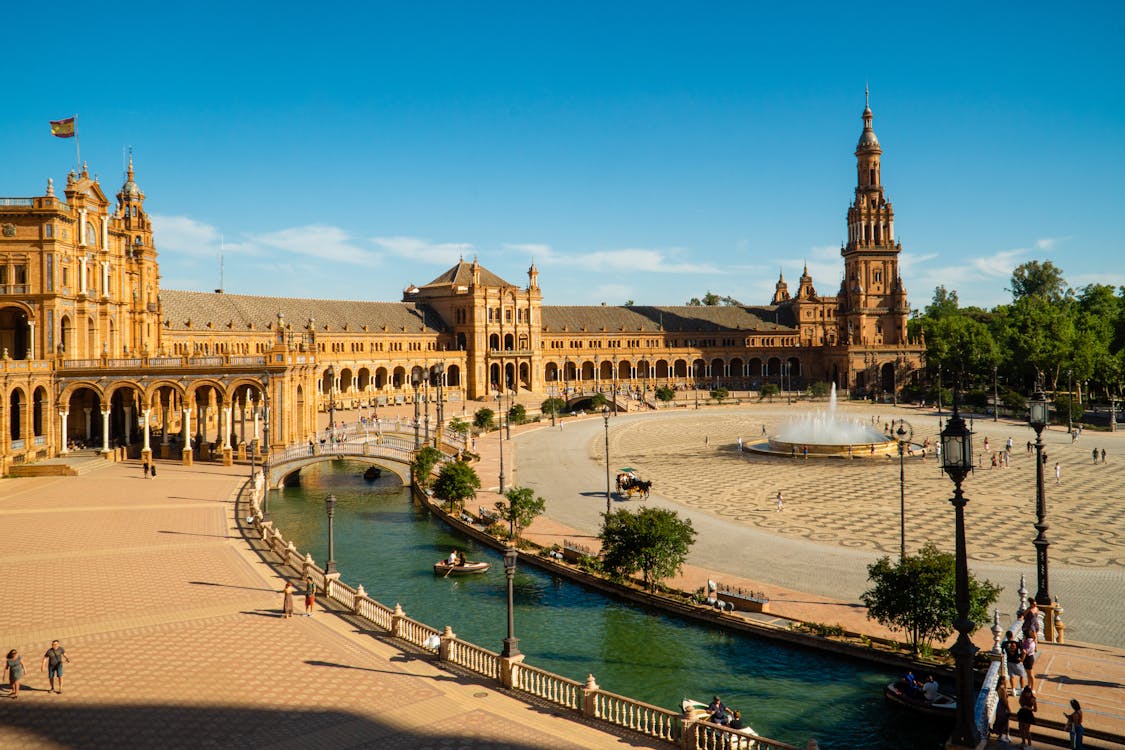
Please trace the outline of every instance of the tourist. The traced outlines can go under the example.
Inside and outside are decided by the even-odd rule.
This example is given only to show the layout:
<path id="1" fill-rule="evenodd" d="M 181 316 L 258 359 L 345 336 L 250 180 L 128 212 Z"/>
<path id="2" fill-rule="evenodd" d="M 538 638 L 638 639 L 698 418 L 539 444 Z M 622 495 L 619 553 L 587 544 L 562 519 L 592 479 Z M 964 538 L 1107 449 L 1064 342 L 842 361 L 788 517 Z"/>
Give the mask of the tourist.
<path id="1" fill-rule="evenodd" d="M 1020 695 L 1019 700 L 1019 709 L 1017 717 L 1021 742 L 1021 747 L 1031 747 L 1030 728 L 1035 722 L 1035 717 L 1034 715 L 1037 710 L 1037 701 L 1033 690 L 1029 687 L 1024 690 Z"/>
<path id="2" fill-rule="evenodd" d="M 1030 454 L 1032 451 L 1033 444 L 1031 440 L 1028 440 L 1026 444 L 1027 453 Z"/>
<path id="3" fill-rule="evenodd" d="M 1066 729 L 1070 736 L 1070 743 L 1071 750 L 1082 750 L 1083 746 L 1084 729 L 1083 722 L 1083 712 L 1078 700 L 1071 698 L 1070 703 L 1073 712 L 1069 714 L 1063 712 L 1066 719 Z"/>
<path id="4" fill-rule="evenodd" d="M 1061 484 L 1061 467 L 1059 462 L 1055 463 L 1054 471 L 1056 480 L 1056 485 Z"/>
<path id="5" fill-rule="evenodd" d="M 1100 452 L 1101 456 L 1101 463 L 1104 465 L 1106 462 L 1106 451 L 1103 447 Z"/>
<path id="6" fill-rule="evenodd" d="M 1001 743 L 1010 743 L 1010 738 L 1009 734 L 1011 713 L 1007 689 L 1001 682 L 998 686 L 998 699 L 995 717 L 992 727 L 992 731 Z"/>
<path id="7" fill-rule="evenodd" d="M 157 474 L 157 468 L 155 462 L 150 465 L 149 470 L 150 468 L 150 474 L 152 478 L 155 478 Z"/>
<path id="8" fill-rule="evenodd" d="M 766 425 L 762 424 L 761 429 L 761 435 L 766 437 L 767 433 Z"/>
<path id="9" fill-rule="evenodd" d="M 932 674 L 927 676 L 927 679 L 922 688 L 925 699 L 931 703 L 937 700 L 939 696 L 939 685 Z"/>
<path id="10" fill-rule="evenodd" d="M 24 670 L 24 666 L 16 648 L 7 653 L 6 661 L 3 670 L 3 675 L 1 679 L 7 679 L 10 689 L 10 698 L 17 699 Z"/>
<path id="11" fill-rule="evenodd" d="M 1022 630 L 1025 636 L 1032 635 L 1037 641 L 1041 629 L 1041 625 L 1039 616 L 1040 612 L 1037 601 L 1033 599 L 1029 601 L 1028 608 L 1024 611 L 1023 616 Z"/>
<path id="12" fill-rule="evenodd" d="M 306 576 L 305 581 L 305 616 L 310 617 L 312 616 L 315 605 L 316 587 L 310 576 Z"/>
<path id="13" fill-rule="evenodd" d="M 283 590 L 283 618 L 291 618 L 293 613 L 293 588 L 290 582 L 286 581 Z"/>
<path id="14" fill-rule="evenodd" d="M 740 435 L 737 439 L 738 451 L 741 452 L 743 451 L 743 440 L 741 436 Z"/>
<path id="15" fill-rule="evenodd" d="M 778 490 L 776 497 L 776 504 L 777 512 L 781 512 L 783 509 L 783 496 L 782 491 Z"/>
<path id="16" fill-rule="evenodd" d="M 142 461 L 142 472 L 143 478 L 148 479 L 149 477 L 149 464 L 147 459 Z"/>
<path id="17" fill-rule="evenodd" d="M 1012 631 L 1007 631 L 1005 640 L 1002 645 L 1002 650 L 1005 656 L 1009 677 L 1010 688 L 1014 691 L 1016 678 L 1020 678 L 1020 685 L 1021 689 L 1025 686 L 1027 674 L 1023 664 L 1025 654 L 1022 647 L 1022 642 L 1015 639 Z"/>
<path id="18" fill-rule="evenodd" d="M 70 658 L 66 656 L 65 651 L 58 640 L 53 640 L 49 649 L 44 653 L 40 671 L 47 669 L 50 683 L 50 692 L 62 693 L 63 667 L 63 662 L 70 663 Z M 57 691 L 55 686 L 56 678 L 58 682 Z"/>
<path id="19" fill-rule="evenodd" d="M 733 730 L 741 730 L 745 728 L 745 726 L 741 718 L 741 711 L 735 710 L 727 726 Z"/>
<path id="20" fill-rule="evenodd" d="M 984 442 L 984 452 L 986 453 L 990 452 L 990 441 L 989 437 L 985 437 Z"/>
<path id="21" fill-rule="evenodd" d="M 1025 634 L 1025 636 L 1021 643 L 1024 653 L 1023 665 L 1027 674 L 1027 683 L 1029 687 L 1033 689 L 1035 684 L 1033 669 L 1036 659 L 1037 641 L 1034 633 Z"/>
<path id="22" fill-rule="evenodd" d="M 1006 441 L 1005 448 L 1006 452 L 1010 453 L 1014 445 L 1013 440 L 1011 436 L 1009 436 Z"/>
<path id="23" fill-rule="evenodd" d="M 1096 464 L 1098 463 L 1098 458 L 1099 452 L 1097 448 L 1096 447 L 1092 449 L 1092 455 L 1093 463 Z"/>

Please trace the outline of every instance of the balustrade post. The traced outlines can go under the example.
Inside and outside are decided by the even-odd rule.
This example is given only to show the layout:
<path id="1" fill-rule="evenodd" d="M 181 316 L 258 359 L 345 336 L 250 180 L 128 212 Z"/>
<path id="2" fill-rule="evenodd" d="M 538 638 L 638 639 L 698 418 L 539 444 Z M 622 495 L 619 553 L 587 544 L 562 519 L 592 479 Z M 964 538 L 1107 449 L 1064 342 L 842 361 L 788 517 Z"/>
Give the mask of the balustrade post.
<path id="1" fill-rule="evenodd" d="M 443 661 L 450 661 L 453 644 L 458 636 L 452 631 L 451 626 L 446 625 L 440 637 L 439 654 L 439 659 Z"/>
<path id="2" fill-rule="evenodd" d="M 315 564 L 311 557 L 311 553 L 306 553 L 304 560 L 302 562 L 302 578 L 309 577 L 310 575 L 310 570 Z"/>
<path id="3" fill-rule="evenodd" d="M 361 601 L 367 597 L 367 594 L 362 584 L 358 584 L 353 598 L 352 609 L 353 614 L 359 614 Z"/>
<path id="4" fill-rule="evenodd" d="M 680 746 L 681 750 L 696 750 L 698 746 L 697 737 L 697 733 L 700 727 L 697 720 L 685 716 L 681 718 L 681 727 Z"/>
<path id="5" fill-rule="evenodd" d="M 522 653 L 514 656 L 501 656 L 499 667 L 499 678 L 502 686 L 506 688 L 510 689 L 515 687 L 514 672 L 525 658 Z"/>
<path id="6" fill-rule="evenodd" d="M 583 690 L 582 715 L 586 718 L 597 718 L 597 696 L 600 690 L 599 686 L 596 682 L 594 675 L 591 672 L 587 677 Z"/>
<path id="7" fill-rule="evenodd" d="M 326 573 L 324 587 L 326 599 L 334 601 L 336 585 L 339 581 L 340 577 L 340 573 L 338 571 L 330 573 Z"/>
<path id="8" fill-rule="evenodd" d="M 1053 615 L 1054 633 L 1055 637 L 1054 641 L 1059 644 L 1064 643 L 1064 635 L 1066 626 L 1062 619 L 1063 609 L 1060 605 L 1056 596 L 1053 605 Z"/>
<path id="9" fill-rule="evenodd" d="M 270 521 L 266 521 L 260 524 L 260 530 L 261 538 L 268 544 L 270 544 L 270 537 L 273 531 L 273 523 Z"/>
<path id="10" fill-rule="evenodd" d="M 403 622 L 406 616 L 399 603 L 396 603 L 392 613 L 391 632 L 392 637 L 402 638 Z"/>

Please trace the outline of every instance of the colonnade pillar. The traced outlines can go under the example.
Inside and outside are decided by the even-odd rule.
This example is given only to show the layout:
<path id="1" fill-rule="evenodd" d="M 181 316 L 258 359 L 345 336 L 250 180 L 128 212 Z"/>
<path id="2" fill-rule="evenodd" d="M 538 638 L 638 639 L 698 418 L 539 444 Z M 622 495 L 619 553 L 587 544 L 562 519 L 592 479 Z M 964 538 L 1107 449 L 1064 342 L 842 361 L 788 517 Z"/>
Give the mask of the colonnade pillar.
<path id="1" fill-rule="evenodd" d="M 191 424 L 192 406 L 186 404 L 182 410 L 183 415 L 182 436 L 183 445 L 182 452 L 182 464 L 188 466 L 192 465 L 192 445 Z"/>
<path id="2" fill-rule="evenodd" d="M 226 406 L 220 406 L 220 419 L 222 434 L 222 447 L 223 465 L 228 466 L 233 465 L 233 459 L 232 446 L 230 440 L 232 429 L 232 417 L 233 409 L 229 401 Z"/>
<path id="3" fill-rule="evenodd" d="M 68 439 L 68 421 L 69 411 L 59 411 L 58 414 L 60 418 L 61 431 L 59 440 L 61 445 L 59 452 L 61 454 L 69 454 Z"/>
<path id="4" fill-rule="evenodd" d="M 152 461 L 152 452 L 150 442 L 150 420 L 151 408 L 147 408 L 142 411 L 143 423 L 143 444 L 141 456 L 143 462 L 147 463 Z"/>
<path id="5" fill-rule="evenodd" d="M 103 434 L 102 447 L 101 451 L 104 455 L 110 453 L 109 441 L 110 419 L 111 411 L 102 409 L 101 412 L 103 425 L 102 426 Z"/>

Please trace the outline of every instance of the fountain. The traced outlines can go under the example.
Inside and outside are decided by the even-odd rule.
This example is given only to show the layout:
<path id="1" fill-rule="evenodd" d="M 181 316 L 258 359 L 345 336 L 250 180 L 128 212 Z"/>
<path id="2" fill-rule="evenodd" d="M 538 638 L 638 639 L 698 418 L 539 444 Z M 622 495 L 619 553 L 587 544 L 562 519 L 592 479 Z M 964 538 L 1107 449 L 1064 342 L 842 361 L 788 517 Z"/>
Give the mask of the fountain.
<path id="1" fill-rule="evenodd" d="M 897 442 L 881 432 L 857 420 L 836 415 L 836 387 L 833 383 L 827 411 L 807 414 L 799 419 L 792 420 L 777 436 L 769 438 L 768 443 L 749 447 L 752 452 L 778 455 L 803 456 L 806 449 L 810 457 L 864 457 L 888 455 L 897 452 Z"/>

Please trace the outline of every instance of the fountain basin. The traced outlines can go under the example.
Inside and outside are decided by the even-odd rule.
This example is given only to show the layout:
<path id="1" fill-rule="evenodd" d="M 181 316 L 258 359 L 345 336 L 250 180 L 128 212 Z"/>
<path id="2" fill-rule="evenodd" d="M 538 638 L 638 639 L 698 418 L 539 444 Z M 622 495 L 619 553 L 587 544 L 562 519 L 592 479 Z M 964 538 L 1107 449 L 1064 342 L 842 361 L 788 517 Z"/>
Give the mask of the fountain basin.
<path id="1" fill-rule="evenodd" d="M 798 458 L 804 458 L 806 447 L 808 458 L 836 458 L 849 459 L 880 458 L 884 456 L 897 456 L 897 442 L 891 439 L 865 443 L 802 443 L 786 441 L 779 438 L 771 437 L 768 442 L 746 445 L 746 451 L 758 454 Z"/>

